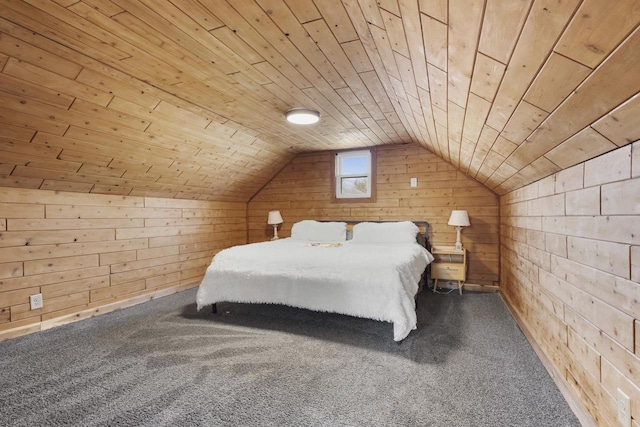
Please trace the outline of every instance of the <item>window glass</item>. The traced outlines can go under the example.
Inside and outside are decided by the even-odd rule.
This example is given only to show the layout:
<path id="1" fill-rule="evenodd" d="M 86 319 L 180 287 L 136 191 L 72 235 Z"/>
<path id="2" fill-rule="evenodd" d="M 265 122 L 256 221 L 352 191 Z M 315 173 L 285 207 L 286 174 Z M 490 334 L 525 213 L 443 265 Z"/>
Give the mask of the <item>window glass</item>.
<path id="1" fill-rule="evenodd" d="M 367 174 L 369 171 L 369 160 L 367 156 L 362 156 L 358 157 L 341 157 L 341 164 L 342 174 L 348 175 L 349 174 Z"/>
<path id="2" fill-rule="evenodd" d="M 369 192 L 369 185 L 367 177 L 351 177 L 349 178 L 341 178 L 341 192 L 343 196 L 348 197 L 365 197 Z"/>

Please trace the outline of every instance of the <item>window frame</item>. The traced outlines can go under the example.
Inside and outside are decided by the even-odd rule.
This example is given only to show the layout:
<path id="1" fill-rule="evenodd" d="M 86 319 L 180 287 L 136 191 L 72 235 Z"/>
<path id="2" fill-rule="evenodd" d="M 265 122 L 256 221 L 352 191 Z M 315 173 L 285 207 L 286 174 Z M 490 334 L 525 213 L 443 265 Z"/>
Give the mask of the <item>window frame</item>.
<path id="1" fill-rule="evenodd" d="M 335 151 L 331 153 L 331 175 L 332 201 L 335 203 L 368 203 L 376 201 L 376 173 L 377 157 L 375 148 L 358 148 L 355 149 Z M 339 190 L 338 185 L 340 182 L 340 178 L 347 177 L 360 177 L 364 175 L 360 174 L 339 174 L 339 168 L 340 164 L 339 160 L 340 156 L 351 157 L 356 157 L 358 154 L 366 152 L 369 158 L 369 171 L 367 175 L 370 193 L 367 197 L 338 197 Z"/>

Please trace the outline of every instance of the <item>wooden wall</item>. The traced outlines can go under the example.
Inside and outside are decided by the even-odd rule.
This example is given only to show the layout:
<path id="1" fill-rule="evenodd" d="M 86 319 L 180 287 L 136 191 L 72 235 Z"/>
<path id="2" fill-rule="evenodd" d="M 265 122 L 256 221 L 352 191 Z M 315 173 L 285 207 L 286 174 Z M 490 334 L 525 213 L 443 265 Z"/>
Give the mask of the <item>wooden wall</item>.
<path id="1" fill-rule="evenodd" d="M 0 340 L 46 328 L 67 321 L 142 301 L 197 285 L 212 257 L 220 249 L 246 242 L 246 203 L 216 202 L 140 197 L 99 195 L 9 188 L 0 188 Z M 29 295 L 42 293 L 44 302 L 43 309 L 30 310 Z"/>
<path id="2" fill-rule="evenodd" d="M 497 196 L 424 148 L 412 144 L 378 147 L 377 164 L 377 201 L 373 203 L 332 203 L 330 181 L 330 152 L 324 152 L 299 155 L 263 188 L 248 204 L 248 233 L 250 242 L 268 240 L 273 234 L 273 227 L 266 224 L 268 210 L 280 210 L 285 221 L 278 232 L 281 237 L 289 236 L 292 224 L 304 219 L 333 220 L 426 220 L 432 225 L 430 235 L 434 245 L 454 245 L 456 230 L 446 224 L 452 209 L 468 209 L 472 225 L 462 231 L 462 242 L 469 251 L 469 283 L 492 285 L 498 281 L 499 263 L 499 208 Z M 418 177 L 418 188 L 410 188 L 410 177 Z"/>
<path id="3" fill-rule="evenodd" d="M 617 425 L 617 388 L 630 396 L 635 427 L 640 418 L 640 141 L 567 169 L 501 197 L 501 292 L 560 373 L 575 390 L 587 408 L 600 425 Z"/>

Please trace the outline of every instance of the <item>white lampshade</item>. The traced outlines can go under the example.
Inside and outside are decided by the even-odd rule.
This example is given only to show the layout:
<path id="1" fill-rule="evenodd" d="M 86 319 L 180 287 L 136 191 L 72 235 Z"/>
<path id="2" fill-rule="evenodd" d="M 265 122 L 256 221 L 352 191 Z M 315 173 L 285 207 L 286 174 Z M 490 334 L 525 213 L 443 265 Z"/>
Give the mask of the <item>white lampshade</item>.
<path id="1" fill-rule="evenodd" d="M 448 221 L 448 225 L 455 226 L 471 226 L 468 214 L 466 210 L 453 210 Z"/>
<path id="2" fill-rule="evenodd" d="M 270 225 L 275 225 L 283 223 L 283 219 L 280 213 L 280 211 L 276 210 L 272 211 L 270 211 L 268 215 L 268 222 L 266 222 Z"/>
<path id="3" fill-rule="evenodd" d="M 290 122 L 296 124 L 312 124 L 318 122 L 320 118 L 320 113 L 314 110 L 302 108 L 295 108 L 297 109 L 292 109 L 286 112 L 286 119 Z"/>

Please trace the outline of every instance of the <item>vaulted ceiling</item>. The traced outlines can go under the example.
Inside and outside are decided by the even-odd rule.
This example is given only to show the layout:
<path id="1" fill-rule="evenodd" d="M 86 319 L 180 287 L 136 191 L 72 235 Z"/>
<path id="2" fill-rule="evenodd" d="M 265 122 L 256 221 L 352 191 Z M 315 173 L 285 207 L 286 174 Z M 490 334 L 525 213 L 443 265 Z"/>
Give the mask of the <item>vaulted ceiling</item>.
<path id="1" fill-rule="evenodd" d="M 636 0 L 307 0 L 26 0 L 0 0 L 0 186 L 9 186 L 100 193 L 246 201 L 297 153 L 410 142 L 422 145 L 488 187 L 501 194 L 640 138 L 640 2 Z M 315 108 L 323 114 L 320 123 L 304 127 L 287 124 L 283 113 L 293 107 Z"/>

